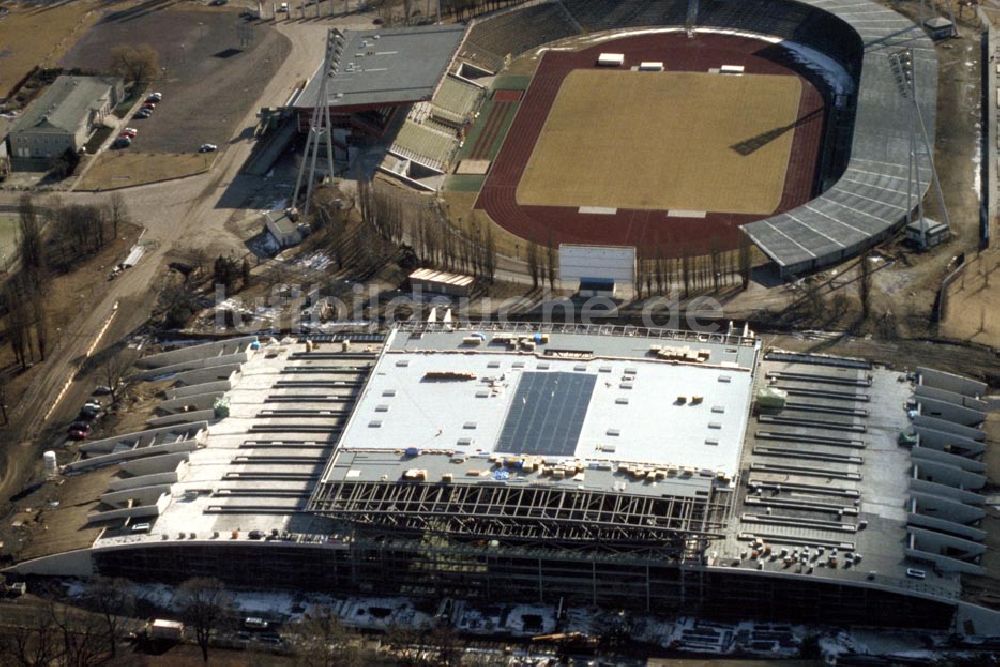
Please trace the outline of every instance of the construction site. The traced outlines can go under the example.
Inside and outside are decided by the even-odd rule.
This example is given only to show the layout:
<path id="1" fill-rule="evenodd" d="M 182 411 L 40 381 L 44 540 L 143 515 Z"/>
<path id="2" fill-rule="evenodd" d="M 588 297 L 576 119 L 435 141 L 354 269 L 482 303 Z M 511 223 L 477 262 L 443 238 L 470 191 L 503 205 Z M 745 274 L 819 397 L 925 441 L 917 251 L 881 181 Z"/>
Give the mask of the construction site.
<path id="1" fill-rule="evenodd" d="M 782 352 L 746 329 L 716 335 L 626 327 L 529 325 L 468 328 L 437 324 L 408 325 L 294 341 L 252 337 L 188 346 L 139 358 L 130 381 L 166 383 L 145 430 L 87 442 L 51 461 L 49 483 L 75 490 L 74 501 L 46 511 L 24 535 L 28 547 L 10 571 L 19 575 L 121 576 L 139 581 L 180 582 L 194 576 L 212 576 L 239 587 L 255 584 L 357 594 L 574 604 L 709 617 L 943 629 L 996 627 L 996 613 L 967 592 L 967 582 L 994 579 L 985 544 L 991 524 L 985 508 L 986 385 L 928 368 L 890 369 L 859 358 Z"/>

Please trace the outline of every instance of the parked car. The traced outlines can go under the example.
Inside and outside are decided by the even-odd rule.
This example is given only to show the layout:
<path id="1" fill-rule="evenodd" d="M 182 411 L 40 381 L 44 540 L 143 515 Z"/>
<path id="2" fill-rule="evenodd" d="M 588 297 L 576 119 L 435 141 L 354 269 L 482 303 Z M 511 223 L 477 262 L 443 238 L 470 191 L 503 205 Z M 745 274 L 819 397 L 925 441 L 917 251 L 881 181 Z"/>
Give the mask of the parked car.
<path id="1" fill-rule="evenodd" d="M 138 134 L 138 130 L 130 127 L 126 127 L 121 133 L 121 135 L 126 136 L 133 138 Z"/>
<path id="2" fill-rule="evenodd" d="M 133 119 L 145 119 L 149 118 L 152 114 L 152 110 L 144 108 L 141 108 L 134 114 Z"/>
<path id="3" fill-rule="evenodd" d="M 93 389 L 92 395 L 97 396 L 101 396 L 110 395 L 112 392 L 112 387 L 105 385 L 98 385 Z"/>
<path id="4" fill-rule="evenodd" d="M 148 101 L 143 103 L 142 108 L 150 110 L 150 111 L 155 110 L 156 106 L 156 102 Z"/>
<path id="5" fill-rule="evenodd" d="M 83 431 L 74 429 L 67 432 L 67 437 L 71 440 L 77 441 L 86 439 L 90 433 Z"/>
<path id="6" fill-rule="evenodd" d="M 145 102 L 150 103 L 156 103 L 161 101 L 163 97 L 162 93 L 158 92 L 153 92 L 148 95 Z"/>
<path id="7" fill-rule="evenodd" d="M 111 148 L 117 148 L 117 149 L 129 147 L 131 144 L 131 139 L 126 136 L 118 136 L 112 144 Z"/>
<path id="8" fill-rule="evenodd" d="M 85 421 L 77 420 L 70 424 L 67 431 L 77 430 L 82 431 L 89 434 L 91 430 L 91 425 Z"/>
<path id="9" fill-rule="evenodd" d="M 276 11 L 285 13 L 289 12 L 289 5 L 287 2 L 281 2 Z"/>
<path id="10" fill-rule="evenodd" d="M 217 150 L 218 146 L 214 144 L 209 143 L 205 143 L 200 146 L 198 150 L 199 153 L 203 153 L 214 152 Z"/>

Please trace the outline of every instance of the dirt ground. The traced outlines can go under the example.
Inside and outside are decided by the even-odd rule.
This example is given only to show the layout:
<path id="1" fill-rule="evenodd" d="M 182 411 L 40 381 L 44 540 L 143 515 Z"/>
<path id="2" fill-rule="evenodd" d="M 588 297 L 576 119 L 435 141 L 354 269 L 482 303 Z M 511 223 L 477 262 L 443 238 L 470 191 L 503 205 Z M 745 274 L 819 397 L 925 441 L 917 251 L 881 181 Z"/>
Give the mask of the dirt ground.
<path id="1" fill-rule="evenodd" d="M 0 213 L 0 271 L 6 270 L 7 262 L 11 260 L 16 253 L 17 235 L 17 227 L 18 223 L 17 216 L 12 214 L 4 214 Z"/>
<path id="2" fill-rule="evenodd" d="M 767 215 L 780 204 L 794 131 L 782 132 L 774 139 L 744 155 L 734 147 L 780 128 L 793 129 L 801 95 L 801 82 L 793 76 L 751 75 L 732 77 L 700 72 L 642 72 L 583 69 L 570 72 L 560 89 L 518 187 L 517 202 L 524 205 L 670 209 Z"/>
<path id="3" fill-rule="evenodd" d="M 1000 249 L 994 248 L 972 258 L 952 283 L 948 291 L 946 313 L 940 328 L 941 334 L 951 339 L 972 341 L 1000 348 L 1000 270 Z"/>
<path id="4" fill-rule="evenodd" d="M 4 4 L 9 10 L 8 14 L 0 19 L 0 97 L 5 97 L 13 86 L 34 66 L 52 66 L 83 32 L 98 19 L 98 7 L 116 4 L 94 0 L 75 0 L 77 1 L 48 4 L 34 4 L 28 3 Z"/>
<path id="5" fill-rule="evenodd" d="M 136 152 L 127 149 L 103 152 L 95 158 L 95 162 L 76 186 L 79 190 L 104 190 L 141 185 L 205 172 L 210 168 L 216 155 L 212 153 L 186 153 L 176 154 Z"/>
<path id="6" fill-rule="evenodd" d="M 160 76 L 151 83 L 149 90 L 162 93 L 163 98 L 150 118 L 128 121 L 140 132 L 131 147 L 124 150 L 146 153 L 194 153 L 202 143 L 222 145 L 245 138 L 233 136 L 237 125 L 256 101 L 291 49 L 290 41 L 267 24 L 240 19 L 236 8 L 207 8 L 193 4 L 173 5 L 145 2 L 130 10 L 108 12 L 61 61 L 64 68 L 77 66 L 106 69 L 111 65 L 110 45 L 151 45 L 159 54 Z"/>

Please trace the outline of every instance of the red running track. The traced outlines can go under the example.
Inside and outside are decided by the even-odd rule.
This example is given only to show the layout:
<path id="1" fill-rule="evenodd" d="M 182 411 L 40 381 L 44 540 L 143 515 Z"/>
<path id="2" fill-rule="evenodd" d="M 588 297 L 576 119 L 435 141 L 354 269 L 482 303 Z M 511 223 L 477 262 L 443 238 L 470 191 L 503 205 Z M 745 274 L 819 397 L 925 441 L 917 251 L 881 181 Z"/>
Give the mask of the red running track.
<path id="1" fill-rule="evenodd" d="M 539 243 L 567 243 L 635 246 L 641 255 L 672 257 L 738 248 L 742 234 L 737 227 L 761 218 L 753 215 L 712 214 L 700 219 L 668 217 L 665 210 L 618 209 L 615 215 L 580 214 L 577 208 L 550 206 L 523 206 L 516 202 L 516 191 L 522 174 L 565 76 L 574 69 L 593 67 L 600 52 L 625 53 L 627 67 L 643 61 L 663 61 L 670 71 L 704 71 L 724 64 L 743 65 L 748 73 L 798 75 L 803 84 L 798 118 L 803 119 L 795 129 L 782 198 L 775 215 L 810 201 L 818 166 L 824 126 L 824 99 L 814 85 L 794 69 L 781 47 L 756 39 L 724 35 L 697 35 L 691 40 L 682 32 L 627 37 L 575 52 L 546 52 L 527 91 L 505 141 L 478 196 L 476 208 L 485 210 L 492 220 L 515 235 Z"/>

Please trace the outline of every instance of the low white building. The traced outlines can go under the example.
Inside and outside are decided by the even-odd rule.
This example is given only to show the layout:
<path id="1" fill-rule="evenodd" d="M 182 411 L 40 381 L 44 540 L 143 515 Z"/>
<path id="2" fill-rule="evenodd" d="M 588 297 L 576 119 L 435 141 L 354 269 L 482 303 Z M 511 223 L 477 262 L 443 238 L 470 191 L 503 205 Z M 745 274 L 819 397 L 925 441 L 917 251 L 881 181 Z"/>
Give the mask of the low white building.
<path id="1" fill-rule="evenodd" d="M 451 296 L 468 296 L 471 292 L 474 281 L 473 277 L 464 275 L 447 273 L 427 268 L 418 269 L 409 275 L 409 281 L 413 290 L 428 293 L 443 294 Z"/>
<path id="2" fill-rule="evenodd" d="M 267 212 L 263 215 L 265 231 L 273 237 L 281 248 L 287 248 L 300 244 L 307 234 L 307 228 L 297 220 L 297 216 L 293 211 L 280 209 Z"/>

